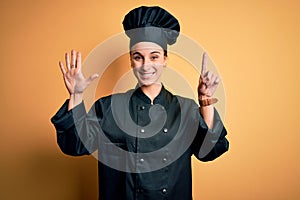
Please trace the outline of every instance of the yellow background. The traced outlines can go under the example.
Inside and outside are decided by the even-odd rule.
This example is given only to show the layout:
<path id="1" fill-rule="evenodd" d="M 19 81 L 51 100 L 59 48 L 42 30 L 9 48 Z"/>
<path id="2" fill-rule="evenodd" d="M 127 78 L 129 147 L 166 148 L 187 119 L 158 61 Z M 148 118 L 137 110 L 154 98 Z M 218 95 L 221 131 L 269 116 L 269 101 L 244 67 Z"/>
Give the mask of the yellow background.
<path id="1" fill-rule="evenodd" d="M 142 4 L 149 5 L 161 5 L 175 15 L 180 21 L 183 33 L 191 37 L 205 48 L 218 68 L 226 91 L 226 111 L 225 124 L 229 133 L 228 138 L 231 142 L 230 151 L 216 161 L 208 163 L 193 162 L 194 182 L 194 199 L 217 200 L 221 199 L 232 200 L 268 199 L 273 200 L 289 199 L 293 200 L 300 199 L 299 122 L 300 108 L 299 104 L 300 30 L 300 2 L 296 0 L 269 1 L 265 0 L 239 1 L 166 0 L 154 1 L 124 0 L 105 1 L 95 0 L 38 1 L 6 0 L 0 2 L 0 88 L 1 94 L 0 180 L 0 199 L 27 199 L 36 200 L 59 199 L 64 200 L 97 199 L 97 169 L 96 160 L 92 157 L 84 157 L 76 158 L 64 155 L 60 151 L 56 143 L 55 130 L 49 120 L 68 96 L 64 86 L 58 65 L 58 60 L 62 60 L 65 52 L 74 49 L 81 50 L 85 57 L 95 46 L 109 37 L 122 31 L 122 19 L 129 10 Z"/>

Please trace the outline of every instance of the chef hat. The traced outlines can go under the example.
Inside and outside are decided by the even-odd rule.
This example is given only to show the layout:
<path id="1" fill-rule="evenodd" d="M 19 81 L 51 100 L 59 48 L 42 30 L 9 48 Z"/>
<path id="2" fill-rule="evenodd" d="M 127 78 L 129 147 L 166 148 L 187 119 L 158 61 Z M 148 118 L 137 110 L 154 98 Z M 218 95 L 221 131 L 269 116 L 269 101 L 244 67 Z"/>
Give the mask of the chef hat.
<path id="1" fill-rule="evenodd" d="M 172 15 L 167 11 L 162 8 L 155 6 L 151 7 L 141 6 L 130 11 L 124 18 L 123 23 L 123 27 L 127 36 L 130 38 L 130 48 L 135 44 L 139 42 L 153 42 L 159 45 L 165 50 L 167 50 L 167 44 L 171 45 L 175 43 L 180 31 L 180 26 L 178 20 Z"/>

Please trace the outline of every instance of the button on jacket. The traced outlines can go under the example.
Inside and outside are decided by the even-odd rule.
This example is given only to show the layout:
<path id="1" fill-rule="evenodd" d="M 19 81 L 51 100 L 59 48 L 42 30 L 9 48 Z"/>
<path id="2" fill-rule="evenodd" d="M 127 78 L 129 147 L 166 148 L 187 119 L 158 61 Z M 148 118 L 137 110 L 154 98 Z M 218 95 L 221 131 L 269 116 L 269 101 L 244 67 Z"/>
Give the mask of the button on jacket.
<path id="1" fill-rule="evenodd" d="M 68 99 L 51 120 L 57 130 L 57 142 L 62 151 L 66 154 L 75 156 L 88 155 L 97 150 L 99 158 L 98 166 L 99 184 L 99 200 L 158 200 L 162 199 L 177 200 L 192 200 L 192 184 L 191 155 L 202 161 L 211 161 L 218 157 L 228 150 L 229 144 L 226 138 L 226 131 L 216 110 L 214 116 L 214 126 L 212 130 L 208 128 L 200 114 L 198 106 L 193 100 L 173 95 L 163 87 L 160 93 L 155 99 L 152 106 L 150 99 L 138 88 L 124 93 L 111 95 L 97 100 L 87 115 L 83 102 L 68 112 Z"/>

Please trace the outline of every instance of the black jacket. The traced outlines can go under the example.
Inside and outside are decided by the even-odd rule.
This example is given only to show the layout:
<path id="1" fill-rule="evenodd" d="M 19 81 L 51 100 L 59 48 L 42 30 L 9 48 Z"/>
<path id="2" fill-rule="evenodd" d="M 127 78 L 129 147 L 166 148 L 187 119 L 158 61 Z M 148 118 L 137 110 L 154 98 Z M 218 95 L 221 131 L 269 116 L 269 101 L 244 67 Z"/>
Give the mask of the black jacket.
<path id="1" fill-rule="evenodd" d="M 62 151 L 66 154 L 75 156 L 86 155 L 98 150 L 99 200 L 158 200 L 162 199 L 177 200 L 192 200 L 192 187 L 191 156 L 195 155 L 200 161 L 212 161 L 228 150 L 229 144 L 226 138 L 226 131 L 215 109 L 214 128 L 210 131 L 199 113 L 198 105 L 193 101 L 189 99 L 173 95 L 163 87 L 160 93 L 154 100 L 153 106 L 148 97 L 142 92 L 140 88 L 120 94 L 116 94 L 97 100 L 87 115 L 83 103 L 67 112 L 68 99 L 51 120 L 57 131 L 57 141 Z"/>

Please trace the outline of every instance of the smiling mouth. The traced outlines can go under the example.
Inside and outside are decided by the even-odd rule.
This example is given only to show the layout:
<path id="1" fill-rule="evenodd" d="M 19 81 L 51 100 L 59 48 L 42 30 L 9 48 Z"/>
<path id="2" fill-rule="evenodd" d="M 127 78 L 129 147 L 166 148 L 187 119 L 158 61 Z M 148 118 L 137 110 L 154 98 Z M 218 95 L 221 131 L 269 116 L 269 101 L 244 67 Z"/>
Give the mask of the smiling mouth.
<path id="1" fill-rule="evenodd" d="M 140 74 L 142 78 L 146 79 L 151 77 L 156 73 L 154 72 L 144 72 L 146 73 L 141 72 Z"/>

